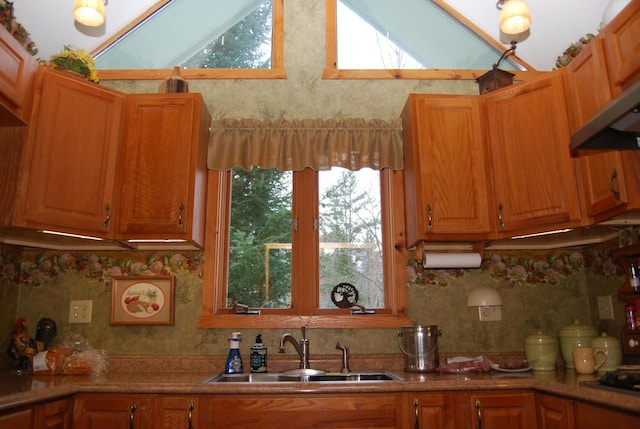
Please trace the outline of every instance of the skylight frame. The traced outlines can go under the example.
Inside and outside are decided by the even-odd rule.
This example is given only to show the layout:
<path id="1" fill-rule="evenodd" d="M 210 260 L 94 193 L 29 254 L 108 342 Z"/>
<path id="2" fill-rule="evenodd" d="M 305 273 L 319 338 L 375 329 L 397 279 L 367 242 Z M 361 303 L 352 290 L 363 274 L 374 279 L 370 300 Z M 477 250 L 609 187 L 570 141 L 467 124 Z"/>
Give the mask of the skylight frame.
<path id="1" fill-rule="evenodd" d="M 486 73 L 489 69 L 348 69 L 340 69 L 338 63 L 337 2 L 340 0 L 325 0 L 326 28 L 326 61 L 323 73 L 323 79 L 329 80 L 334 79 L 419 79 L 442 80 L 474 80 Z M 493 47 L 500 53 L 508 48 L 494 39 L 452 8 L 442 0 L 424 0 L 433 2 Z M 512 60 L 527 70 L 508 70 L 515 74 L 515 79 L 527 80 L 537 73 L 535 69 L 515 55 Z M 496 62 L 500 55 L 496 55 Z"/>
<path id="2" fill-rule="evenodd" d="M 284 67 L 284 0 L 272 0 L 273 8 L 271 69 L 242 69 L 238 68 L 196 69 L 181 69 L 181 76 L 187 80 L 206 79 L 286 79 L 287 77 Z M 101 81 L 116 80 L 159 80 L 172 76 L 173 68 L 164 69 L 98 69 Z M 131 30 L 137 25 L 172 1 L 170 0 L 160 0 L 139 17 L 126 27 L 93 51 L 91 55 L 96 55 Z"/>

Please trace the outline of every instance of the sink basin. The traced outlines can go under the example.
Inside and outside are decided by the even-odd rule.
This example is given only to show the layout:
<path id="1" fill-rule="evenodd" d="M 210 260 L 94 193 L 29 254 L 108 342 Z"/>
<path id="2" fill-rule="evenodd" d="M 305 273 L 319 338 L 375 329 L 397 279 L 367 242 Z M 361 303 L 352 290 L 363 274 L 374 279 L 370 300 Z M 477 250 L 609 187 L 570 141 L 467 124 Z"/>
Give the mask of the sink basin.
<path id="1" fill-rule="evenodd" d="M 290 373 L 246 373 L 240 374 L 219 374 L 206 380 L 205 383 L 270 383 L 293 382 L 297 383 L 304 382 L 336 382 L 340 383 L 349 382 L 373 382 L 402 380 L 402 378 L 390 372 L 383 371 L 381 372 L 360 372 L 344 374 L 340 373 L 327 373 L 310 375 Z"/>

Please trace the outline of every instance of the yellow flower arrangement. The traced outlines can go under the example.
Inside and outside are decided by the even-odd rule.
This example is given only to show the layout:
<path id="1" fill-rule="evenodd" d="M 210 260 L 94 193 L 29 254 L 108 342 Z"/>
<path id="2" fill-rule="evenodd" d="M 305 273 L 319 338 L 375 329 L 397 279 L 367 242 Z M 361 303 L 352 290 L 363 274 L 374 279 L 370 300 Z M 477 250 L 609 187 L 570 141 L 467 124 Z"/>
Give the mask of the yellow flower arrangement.
<path id="1" fill-rule="evenodd" d="M 64 46 L 64 48 L 60 53 L 52 55 L 48 63 L 51 66 L 56 69 L 63 69 L 73 71 L 78 73 L 90 81 L 98 83 L 99 79 L 94 60 L 85 50 L 81 49 L 72 50 L 69 46 Z"/>

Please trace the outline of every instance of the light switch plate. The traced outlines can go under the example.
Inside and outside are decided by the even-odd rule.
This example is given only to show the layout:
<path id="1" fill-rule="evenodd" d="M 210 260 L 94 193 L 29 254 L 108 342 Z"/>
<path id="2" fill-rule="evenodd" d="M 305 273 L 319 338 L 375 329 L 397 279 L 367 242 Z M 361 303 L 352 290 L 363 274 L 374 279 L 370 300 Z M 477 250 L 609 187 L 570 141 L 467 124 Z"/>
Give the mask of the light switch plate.
<path id="1" fill-rule="evenodd" d="M 92 300 L 72 300 L 69 304 L 69 314 L 68 321 L 70 324 L 87 323 L 91 323 L 92 311 Z"/>
<path id="2" fill-rule="evenodd" d="M 605 296 L 598 296 L 597 298 L 599 319 L 602 320 L 613 320 L 614 316 L 612 302 L 612 298 L 610 294 Z"/>

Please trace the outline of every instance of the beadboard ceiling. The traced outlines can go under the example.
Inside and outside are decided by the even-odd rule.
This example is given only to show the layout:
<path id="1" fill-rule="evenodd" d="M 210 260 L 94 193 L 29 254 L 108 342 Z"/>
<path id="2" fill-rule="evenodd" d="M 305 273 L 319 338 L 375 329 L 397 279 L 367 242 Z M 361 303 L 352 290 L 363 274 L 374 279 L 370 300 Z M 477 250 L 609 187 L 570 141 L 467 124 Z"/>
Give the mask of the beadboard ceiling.
<path id="1" fill-rule="evenodd" d="M 90 34 L 83 34 L 75 24 L 72 15 L 73 0 L 44 1 L 40 0 L 15 0 L 15 15 L 19 22 L 29 31 L 39 50 L 37 57 L 46 59 L 52 54 L 60 51 L 64 45 L 71 45 L 91 52 L 137 17 L 155 4 L 157 0 L 109 0 L 106 7 L 107 23 Z M 587 33 L 597 33 L 603 14 L 611 0 L 527 0 L 532 16 L 532 25 L 530 36 L 518 46 L 518 55 L 526 62 L 539 71 L 551 70 L 554 66 L 556 58 L 571 44 Z M 499 13 L 495 6 L 495 0 L 444 0 L 452 7 L 471 22 L 496 40 L 500 40 L 498 27 Z M 285 0 L 289 1 L 308 1 L 306 0 Z"/>

